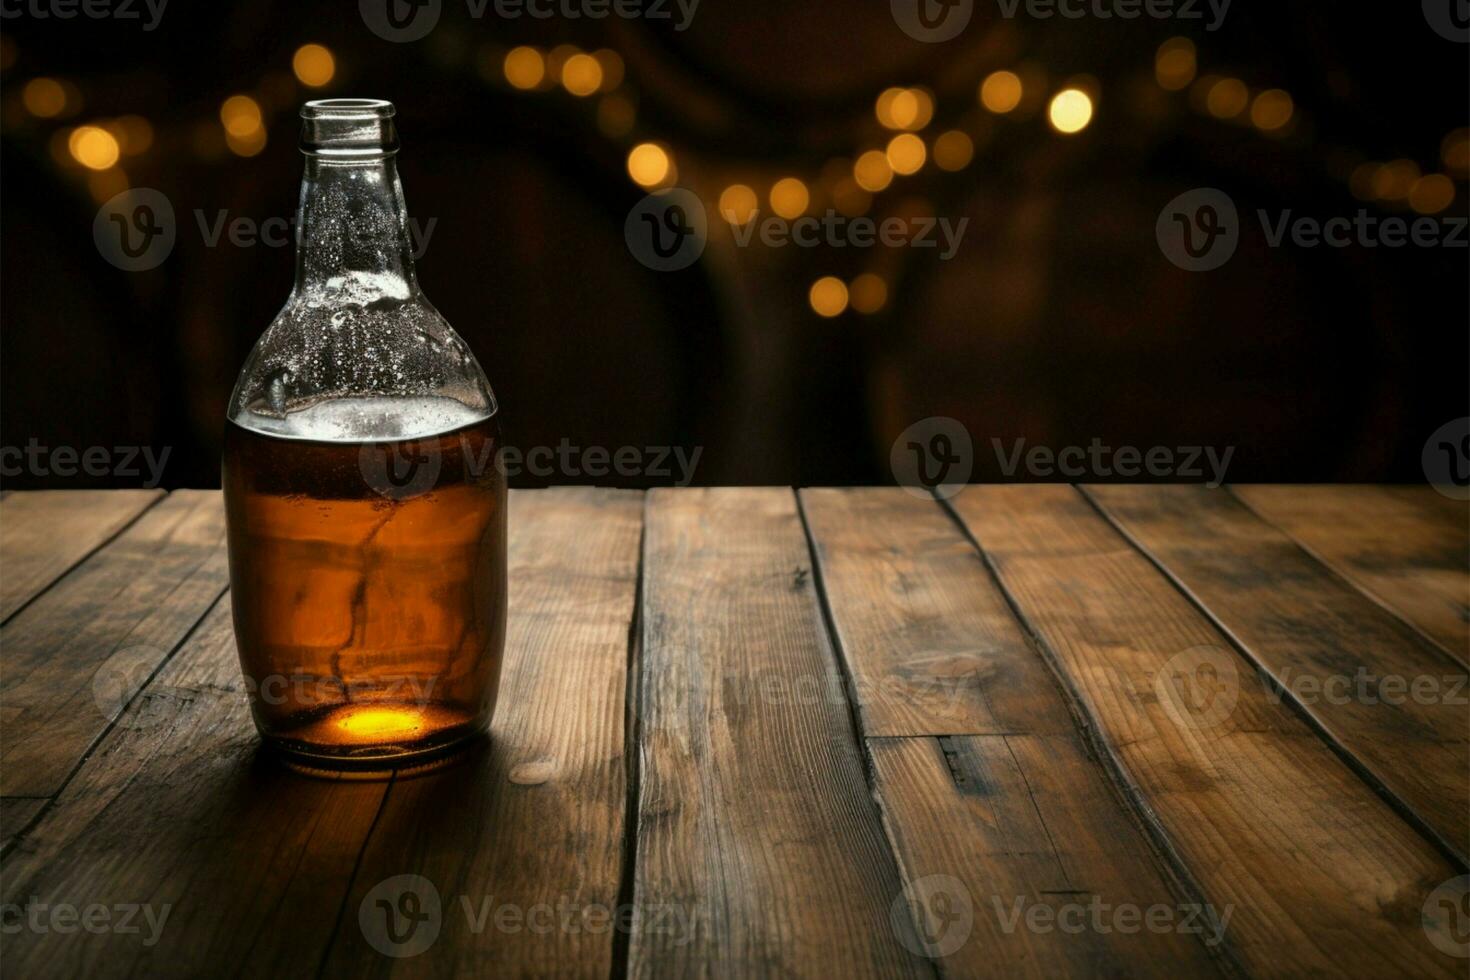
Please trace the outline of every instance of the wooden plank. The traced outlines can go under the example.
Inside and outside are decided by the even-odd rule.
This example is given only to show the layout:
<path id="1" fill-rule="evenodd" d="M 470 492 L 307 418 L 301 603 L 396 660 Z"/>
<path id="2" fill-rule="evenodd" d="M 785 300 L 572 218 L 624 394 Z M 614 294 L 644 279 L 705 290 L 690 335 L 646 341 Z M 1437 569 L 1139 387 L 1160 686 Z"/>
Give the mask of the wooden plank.
<path id="1" fill-rule="evenodd" d="M 55 794 L 89 746 L 228 585 L 222 500 L 218 492 L 178 491 L 142 515 L 132 526 L 0 628 L 0 714 L 6 735 L 0 747 L 0 795 L 38 796 Z"/>
<path id="2" fill-rule="evenodd" d="M 0 623 L 7 619 L 164 495 L 162 490 L 109 490 L 101 491 L 34 491 L 11 494 L 0 500 Z"/>
<path id="3" fill-rule="evenodd" d="M 803 510 L 816 553 L 865 736 L 890 736 L 1074 732 L 1074 725 L 1047 666 L 1032 650 L 970 544 L 940 508 L 899 488 L 853 490 L 821 489 L 801 491 Z"/>
<path id="4" fill-rule="evenodd" d="M 414 951 L 407 943 L 432 941 L 421 953 L 396 961 L 400 969 L 429 974 L 562 975 L 604 978 L 611 974 L 628 797 L 624 717 L 631 622 L 635 612 L 642 513 L 639 492 L 571 488 L 511 493 L 510 614 L 503 678 L 489 750 L 453 768 L 394 784 L 364 853 L 326 967 L 328 976 L 358 976 L 384 971 L 390 955 Z M 424 909 L 436 898 L 440 912 L 429 933 L 400 931 L 402 946 L 386 935 L 387 914 L 378 900 L 397 910 L 406 884 Z"/>
<path id="5" fill-rule="evenodd" d="M 629 974 L 835 976 L 931 975 L 927 960 L 905 949 L 889 912 L 902 893 L 899 877 L 865 784 L 860 754 L 814 592 L 809 553 L 790 489 L 653 490 L 647 502 L 640 702 L 641 735 L 635 907 L 677 913 L 679 922 L 647 916 L 631 936 Z"/>
<path id="6" fill-rule="evenodd" d="M 388 785 L 383 782 L 339 782 L 296 775 L 260 753 L 236 656 L 228 601 L 220 600 L 186 643 L 121 717 L 42 819 L 7 855 L 0 878 L 7 907 L 6 972 L 16 976 L 111 976 L 194 977 L 216 974 L 223 968 L 249 975 L 315 976 L 361 848 Z M 84 913 L 102 907 L 100 932 L 77 928 L 69 908 Z"/>
<path id="7" fill-rule="evenodd" d="M 1287 976 L 1328 972 L 1358 975 L 1463 975 L 1463 964 L 1434 947 L 1421 924 L 1421 910 L 1429 893 L 1460 870 L 1396 814 L 1286 705 L 1273 702 L 1259 686 L 1235 679 L 1244 662 L 1219 632 L 1075 490 L 1067 486 L 971 487 L 952 502 L 985 551 L 1000 581 L 1086 710 L 1117 765 L 1175 853 L 1214 907 L 1234 910 L 1226 938 L 1239 962 L 1253 975 Z"/>
<path id="8" fill-rule="evenodd" d="M 1250 657 L 1262 675 L 1246 671 L 1245 683 L 1261 683 L 1268 698 L 1288 697 L 1450 850 L 1465 860 L 1470 844 L 1470 677 L 1443 650 L 1363 595 L 1226 492 L 1191 486 L 1119 486 L 1092 486 L 1086 491 L 1142 550 L 1151 555 Z"/>
<path id="9" fill-rule="evenodd" d="M 1428 486 L 1278 486 L 1250 485 L 1231 488 L 1249 507 L 1287 533 L 1330 567 L 1444 647 L 1462 663 L 1470 666 L 1470 505 L 1446 498 Z"/>
<path id="10" fill-rule="evenodd" d="M 28 826 L 50 800 L 44 797 L 2 797 L 0 801 L 0 850 L 6 848 L 17 835 Z"/>
<path id="11" fill-rule="evenodd" d="M 880 806 L 916 911 L 926 921 L 932 909 L 921 900 L 926 883 L 950 879 L 949 892 L 932 904 L 950 914 L 922 924 L 925 947 L 948 974 L 1053 976 L 1088 973 L 1146 976 L 1204 975 L 1217 971 L 1208 953 L 1220 944 L 1197 897 L 1176 898 L 1170 875 L 1082 742 L 1051 671 L 1029 643 L 973 547 L 942 509 L 899 488 L 801 491 L 802 508 L 819 562 L 820 581 L 861 708 Z M 1132 910 L 1152 910 L 1159 928 L 1145 929 Z M 938 738 L 874 737 L 883 736 L 984 732 Z"/>

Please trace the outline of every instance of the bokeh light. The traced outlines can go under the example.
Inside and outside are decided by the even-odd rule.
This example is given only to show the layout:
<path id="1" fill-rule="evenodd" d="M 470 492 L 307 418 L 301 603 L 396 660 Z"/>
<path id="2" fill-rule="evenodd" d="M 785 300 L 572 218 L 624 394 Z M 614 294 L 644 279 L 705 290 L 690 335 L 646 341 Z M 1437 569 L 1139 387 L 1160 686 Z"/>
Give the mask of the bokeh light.
<path id="1" fill-rule="evenodd" d="M 117 140 L 110 132 L 98 126 L 84 125 L 73 130 L 68 139 L 68 148 L 71 155 L 77 162 L 92 170 L 106 170 L 117 163 L 121 151 Z"/>
<path id="2" fill-rule="evenodd" d="M 1053 97 L 1048 108 L 1048 118 L 1054 129 L 1063 134 L 1074 134 L 1084 129 L 1090 124 L 1093 114 L 1093 100 L 1084 92 L 1074 87 L 1063 90 Z"/>
<path id="3" fill-rule="evenodd" d="M 1455 199 L 1455 186 L 1448 176 L 1440 174 L 1431 174 L 1423 177 L 1415 182 L 1409 194 L 1409 205 L 1418 213 L 1427 215 L 1439 213 L 1449 207 Z"/>
<path id="4" fill-rule="evenodd" d="M 1022 80 L 1015 72 L 1003 70 L 994 72 L 984 79 L 979 91 L 980 102 L 989 111 L 999 114 L 1005 114 L 1014 110 L 1021 102 L 1024 92 Z"/>
<path id="5" fill-rule="evenodd" d="M 61 114 L 66 108 L 66 91 L 62 84 L 55 79 L 47 77 L 38 77 L 27 82 L 22 91 L 22 101 L 27 111 L 40 118 L 53 118 Z"/>
<path id="6" fill-rule="evenodd" d="M 758 198 L 754 190 L 749 186 L 737 183 L 729 186 L 721 193 L 718 204 L 721 215 L 731 224 L 744 225 L 754 217 L 759 205 Z"/>
<path id="7" fill-rule="evenodd" d="M 1381 201 L 1401 201 L 1407 199 L 1421 175 L 1418 165 L 1407 159 L 1399 159 L 1386 164 L 1378 169 L 1373 178 L 1373 195 Z"/>
<path id="8" fill-rule="evenodd" d="M 887 284 L 879 275 L 872 273 L 862 273 L 854 279 L 849 288 L 849 297 L 852 308 L 859 313 L 866 314 L 876 313 L 883 308 L 887 300 Z"/>
<path id="9" fill-rule="evenodd" d="M 573 96 L 586 97 L 596 93 L 603 83 L 603 72 L 601 64 L 591 54 L 578 53 L 571 56 L 562 67 L 561 80 L 563 87 Z"/>
<path id="10" fill-rule="evenodd" d="M 226 131 L 225 138 L 226 144 L 232 152 L 241 157 L 254 157 L 264 150 L 267 144 L 267 133 L 263 126 L 242 136 Z"/>
<path id="11" fill-rule="evenodd" d="M 779 180 L 772 186 L 769 196 L 770 204 L 773 212 L 786 219 L 794 219 L 806 211 L 810 201 L 810 196 L 807 186 L 797 177 L 786 177 Z"/>
<path id="12" fill-rule="evenodd" d="M 293 55 L 292 68 L 297 79 L 305 86 L 317 88 L 327 85 L 335 75 L 335 60 L 329 49 L 322 45 L 313 42 L 300 46 Z"/>
<path id="13" fill-rule="evenodd" d="M 625 71 L 624 61 L 616 51 L 604 48 L 597 51 L 593 55 L 601 69 L 602 75 L 602 90 L 609 91 L 615 89 L 622 83 Z"/>
<path id="14" fill-rule="evenodd" d="M 893 172 L 900 175 L 911 175 L 917 173 L 923 166 L 927 157 L 927 151 L 923 139 L 912 133 L 903 133 L 894 137 L 888 144 L 885 155 L 889 165 Z"/>
<path id="15" fill-rule="evenodd" d="M 934 143 L 933 156 L 936 166 L 945 171 L 953 172 L 961 170 L 972 161 L 974 154 L 974 143 L 967 133 L 959 130 L 950 130 L 940 135 Z"/>
<path id="16" fill-rule="evenodd" d="M 847 175 L 835 181 L 831 193 L 833 204 L 839 212 L 848 217 L 855 217 L 866 214 L 871 207 L 872 197 L 868 191 L 863 189 L 853 177 Z"/>
<path id="17" fill-rule="evenodd" d="M 1447 170 L 1460 176 L 1466 176 L 1470 171 L 1470 130 L 1462 128 L 1449 133 L 1441 144 L 1441 158 Z"/>
<path id="18" fill-rule="evenodd" d="M 934 110 L 933 95 L 921 88 L 910 88 L 892 87 L 881 92 L 875 105 L 875 114 L 880 124 L 889 129 L 902 130 L 918 130 L 924 128 L 932 118 Z"/>
<path id="19" fill-rule="evenodd" d="M 519 46 L 510 50 L 505 56 L 502 67 L 506 81 L 514 88 L 522 90 L 532 90 L 541 85 L 546 76 L 547 68 L 545 59 L 540 51 L 531 46 Z"/>
<path id="20" fill-rule="evenodd" d="M 877 193 L 887 188 L 892 181 L 893 173 L 885 153 L 879 150 L 870 150 L 860 155 L 854 163 L 853 176 L 859 187 L 868 192 Z"/>
<path id="21" fill-rule="evenodd" d="M 1175 37 L 1167 40 L 1161 44 L 1156 53 L 1155 64 L 1155 74 L 1158 84 L 1166 90 L 1177 91 L 1185 89 L 1194 80 L 1197 70 L 1197 53 L 1194 43 L 1186 37 Z"/>
<path id="22" fill-rule="evenodd" d="M 1294 114 L 1294 103 L 1289 93 L 1280 89 L 1268 89 L 1257 95 L 1251 106 L 1251 122 L 1257 128 L 1265 132 L 1276 132 L 1287 126 Z"/>
<path id="23" fill-rule="evenodd" d="M 832 276 L 824 276 L 814 282 L 809 291 L 809 303 L 814 312 L 823 317 L 828 318 L 836 317 L 846 309 L 848 304 L 848 292 L 846 284 L 839 278 Z"/>
<path id="24" fill-rule="evenodd" d="M 1213 83 L 1208 89 L 1205 100 L 1207 110 L 1214 117 L 1223 120 L 1233 119 L 1243 114 L 1250 102 L 1250 94 L 1246 85 L 1237 78 L 1221 78 Z"/>
<path id="25" fill-rule="evenodd" d="M 669 179 L 673 166 L 671 155 L 662 147 L 652 142 L 645 142 L 637 145 L 629 153 L 627 159 L 627 170 L 631 178 L 638 184 L 646 188 L 657 187 Z"/>
<path id="26" fill-rule="evenodd" d="M 248 138 L 263 128 L 263 118 L 259 104 L 248 95 L 234 95 L 223 101 L 219 113 L 219 118 L 227 134 L 239 138 Z"/>

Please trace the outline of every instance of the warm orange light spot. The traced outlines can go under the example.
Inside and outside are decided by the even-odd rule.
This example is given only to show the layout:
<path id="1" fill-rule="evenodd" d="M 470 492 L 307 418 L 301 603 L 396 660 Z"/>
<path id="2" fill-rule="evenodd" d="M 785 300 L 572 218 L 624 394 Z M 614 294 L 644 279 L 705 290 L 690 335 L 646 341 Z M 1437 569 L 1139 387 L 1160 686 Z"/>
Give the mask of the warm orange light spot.
<path id="1" fill-rule="evenodd" d="M 420 730 L 424 727 L 423 714 L 417 710 L 395 707 L 364 706 L 347 710 L 335 720 L 337 727 L 352 740 L 377 741 L 381 739 L 397 737 Z"/>
<path id="2" fill-rule="evenodd" d="M 1053 97 L 1048 109 L 1048 118 L 1054 129 L 1063 134 L 1073 134 L 1079 132 L 1088 126 L 1093 116 L 1093 104 L 1091 98 L 1080 89 L 1069 88 L 1063 90 Z"/>
<path id="3" fill-rule="evenodd" d="M 658 186 L 668 178 L 672 168 L 672 161 L 667 151 L 655 143 L 645 142 L 637 145 L 629 153 L 627 159 L 627 169 L 630 176 L 639 185 L 650 188 Z"/>
<path id="4" fill-rule="evenodd" d="M 772 186 L 769 197 L 772 210 L 778 215 L 787 219 L 794 219 L 806 211 L 810 201 L 809 191 L 804 183 L 796 177 L 787 177 L 779 180 Z"/>
<path id="5" fill-rule="evenodd" d="M 923 140 L 915 134 L 905 133 L 896 136 L 889 142 L 885 155 L 890 167 L 897 175 L 912 175 L 921 169 L 927 157 L 927 151 Z"/>
<path id="6" fill-rule="evenodd" d="M 320 44 L 310 43 L 297 48 L 292 61 L 293 72 L 301 83 L 309 87 L 321 87 L 327 85 L 335 75 L 335 59 L 329 49 Z"/>
<path id="7" fill-rule="evenodd" d="M 865 214 L 871 206 L 871 194 L 860 186 L 854 178 L 846 176 L 835 181 L 831 192 L 833 202 L 838 211 L 850 218 Z"/>
<path id="8" fill-rule="evenodd" d="M 618 87 L 623 81 L 625 69 L 623 60 L 617 52 L 610 49 L 600 49 L 594 53 L 594 57 L 597 61 L 602 71 L 602 88 L 606 91 L 610 91 Z"/>
<path id="9" fill-rule="evenodd" d="M 228 135 L 240 138 L 248 137 L 262 129 L 263 116 L 259 105 L 252 97 L 245 95 L 235 95 L 228 98 L 222 103 L 219 113 L 220 120 Z"/>
<path id="10" fill-rule="evenodd" d="M 129 182 L 127 174 L 120 167 L 114 167 L 108 170 L 89 173 L 86 178 L 89 193 L 98 204 L 104 203 L 129 188 Z"/>
<path id="11" fill-rule="evenodd" d="M 862 273 L 853 280 L 849 289 L 849 295 L 852 308 L 861 314 L 871 314 L 881 310 L 886 303 L 887 295 L 887 285 L 881 277 L 873 273 Z"/>
<path id="12" fill-rule="evenodd" d="M 137 115 L 125 115 L 113 121 L 107 128 L 118 138 L 123 155 L 134 156 L 145 152 L 151 147 L 154 137 L 153 127 L 147 119 Z"/>
<path id="13" fill-rule="evenodd" d="M 814 312 L 823 317 L 830 318 L 839 315 L 848 307 L 848 291 L 844 281 L 834 276 L 825 276 L 815 281 L 809 289 L 809 302 Z"/>
<path id="14" fill-rule="evenodd" d="M 990 111 L 999 114 L 1009 113 L 1020 104 L 1024 90 L 1022 81 L 1016 73 L 1003 70 L 992 73 L 984 80 L 979 91 L 979 97 L 983 106 Z"/>
<path id="15" fill-rule="evenodd" d="M 754 190 L 745 184 L 734 184 L 724 189 L 719 198 L 718 205 L 721 215 L 731 224 L 744 225 L 753 218 L 758 208 L 758 199 Z"/>
<path id="16" fill-rule="evenodd" d="M 531 46 L 518 46 L 509 51 L 505 56 L 502 67 L 506 81 L 514 88 L 522 90 L 531 90 L 539 86 L 545 78 L 547 70 L 546 62 L 540 51 Z"/>
<path id="17" fill-rule="evenodd" d="M 961 170 L 972 161 L 974 153 L 974 145 L 972 140 L 964 131 L 952 130 L 942 134 L 936 139 L 933 149 L 934 161 L 940 169 L 952 172 Z"/>
<path id="18" fill-rule="evenodd" d="M 1223 78 L 1213 83 L 1206 94 L 1206 107 L 1209 113 L 1216 118 L 1224 120 L 1236 118 L 1245 111 L 1250 101 L 1250 94 L 1246 85 L 1237 78 Z"/>
<path id="19" fill-rule="evenodd" d="M 1378 169 L 1373 178 L 1373 193 L 1379 200 L 1394 201 L 1406 199 L 1420 177 L 1419 167 L 1414 162 L 1406 159 L 1400 159 L 1387 164 Z"/>
<path id="20" fill-rule="evenodd" d="M 1412 208 L 1421 214 L 1436 214 L 1448 208 L 1455 198 L 1455 185 L 1447 176 L 1440 174 L 1431 174 L 1423 177 L 1414 183 L 1409 195 L 1409 202 Z"/>
<path id="21" fill-rule="evenodd" d="M 866 191 L 876 193 L 888 187 L 893 177 L 892 169 L 884 152 L 879 150 L 870 150 L 860 155 L 854 163 L 853 176 L 859 187 Z"/>
<path id="22" fill-rule="evenodd" d="M 52 118 L 61 114 L 66 106 L 66 91 L 62 84 L 54 79 L 46 77 L 38 77 L 27 82 L 22 91 L 22 101 L 27 111 L 40 118 Z"/>
<path id="23" fill-rule="evenodd" d="M 1441 146 L 1441 158 L 1446 168 L 1453 173 L 1463 176 L 1470 172 L 1470 129 L 1458 129 L 1447 135 Z"/>
<path id="24" fill-rule="evenodd" d="M 71 132 L 68 142 L 69 152 L 77 162 L 92 170 L 105 170 L 116 164 L 120 155 L 120 148 L 116 138 L 106 130 L 99 126 L 79 126 Z"/>
<path id="25" fill-rule="evenodd" d="M 241 157 L 253 157 L 263 151 L 267 143 L 267 133 L 263 126 L 245 135 L 240 136 L 226 131 L 225 138 L 226 144 L 232 152 Z"/>
<path id="26" fill-rule="evenodd" d="M 597 92 L 603 81 L 603 68 L 594 56 L 584 53 L 577 53 L 568 58 L 562 67 L 561 76 L 562 85 L 570 94 L 580 97 L 589 96 Z"/>
<path id="27" fill-rule="evenodd" d="M 1197 55 L 1195 45 L 1188 38 L 1176 37 L 1163 42 L 1156 52 L 1155 69 L 1156 79 L 1159 85 L 1166 90 L 1177 91 L 1184 89 L 1194 80 L 1197 70 Z"/>
<path id="28" fill-rule="evenodd" d="M 921 130 L 932 119 L 934 108 L 933 98 L 926 90 L 919 88 L 894 88 L 886 89 L 879 97 L 874 110 L 878 120 L 885 128 L 903 130 Z"/>
<path id="29" fill-rule="evenodd" d="M 1294 113 L 1294 103 L 1289 93 L 1280 89 L 1269 89 L 1257 95 L 1251 106 L 1251 123 L 1262 131 L 1271 132 L 1282 130 L 1291 120 Z"/>

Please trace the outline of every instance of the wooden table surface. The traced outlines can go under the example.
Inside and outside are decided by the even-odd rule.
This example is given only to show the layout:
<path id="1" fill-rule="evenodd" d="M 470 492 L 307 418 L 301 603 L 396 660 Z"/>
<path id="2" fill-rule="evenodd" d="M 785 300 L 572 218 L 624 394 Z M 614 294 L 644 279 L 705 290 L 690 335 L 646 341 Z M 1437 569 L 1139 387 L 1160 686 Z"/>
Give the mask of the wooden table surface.
<path id="1" fill-rule="evenodd" d="M 512 494 L 508 650 L 491 743 L 432 775 L 371 782 L 303 778 L 262 755 L 248 714 L 231 631 L 222 505 L 218 492 L 35 492 L 0 499 L 0 891 L 0 956 L 7 976 L 485 974 L 883 976 L 1465 975 L 1470 965 L 1470 690 L 1467 508 L 1425 487 L 969 487 L 945 504 L 895 489 L 548 490 Z"/>

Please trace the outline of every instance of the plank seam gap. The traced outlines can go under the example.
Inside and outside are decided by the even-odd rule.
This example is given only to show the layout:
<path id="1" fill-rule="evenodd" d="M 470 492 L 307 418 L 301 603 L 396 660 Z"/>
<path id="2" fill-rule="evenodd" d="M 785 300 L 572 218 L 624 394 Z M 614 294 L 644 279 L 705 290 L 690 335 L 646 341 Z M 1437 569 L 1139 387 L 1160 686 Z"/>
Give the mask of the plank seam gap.
<path id="1" fill-rule="evenodd" d="M 645 624 L 643 610 L 646 551 L 648 494 L 644 493 L 641 500 L 638 564 L 632 613 L 629 622 L 624 711 L 624 756 L 626 791 L 622 864 L 617 901 L 617 908 L 631 907 L 635 897 L 641 805 L 641 726 L 637 708 L 641 698 L 641 653 L 643 646 L 641 634 Z M 630 970 L 631 930 L 614 930 L 609 967 L 609 978 L 627 977 Z"/>
<path id="2" fill-rule="evenodd" d="M 1419 637 L 1426 641 L 1457 669 L 1464 671 L 1465 665 L 1447 647 L 1365 586 L 1356 582 L 1332 563 L 1294 535 L 1254 507 L 1230 485 L 1224 485 L 1224 489 L 1247 511 L 1263 523 L 1276 530 L 1328 573 L 1345 584 L 1351 590 L 1380 608 Z"/>
<path id="3" fill-rule="evenodd" d="M 1079 485 L 1077 491 L 1105 522 L 1152 566 L 1226 639 L 1255 675 L 1275 692 L 1278 700 L 1288 705 L 1293 712 L 1303 720 L 1333 754 L 1392 810 L 1453 865 L 1462 870 L 1470 870 L 1466 855 L 1458 853 L 1451 842 L 1442 837 L 1404 800 L 1395 793 L 1361 760 L 1326 729 L 1324 723 L 1314 717 L 1289 688 L 1280 682 L 1267 666 L 1252 653 L 1247 645 L 1178 577 L 1140 541 L 1109 514 L 1100 502 Z"/>
<path id="4" fill-rule="evenodd" d="M 351 898 L 356 881 L 369 845 L 373 838 L 376 828 L 386 809 L 392 790 L 396 784 L 398 776 L 398 769 L 392 770 L 376 811 L 359 848 L 351 871 L 347 878 L 334 922 L 323 950 L 315 975 L 319 978 L 325 975 L 327 966 L 337 938 L 341 930 L 343 917 Z"/>
<path id="5" fill-rule="evenodd" d="M 1101 731 L 1099 724 L 1066 674 L 1055 652 L 1036 629 L 1002 579 L 990 556 L 948 499 L 936 495 L 936 500 L 974 549 L 1023 633 L 1052 673 L 1079 724 L 1080 736 L 1100 765 L 1110 787 L 1152 846 L 1165 879 L 1179 896 L 1210 910 L 1205 891 L 1171 841 L 1169 835 Z M 1206 952 L 1228 972 L 1244 978 L 1249 975 L 1235 950 L 1233 941 L 1228 940 L 1215 949 L 1205 945 Z"/>
<path id="6" fill-rule="evenodd" d="M 145 506 L 116 530 L 58 574 L 32 596 L 14 610 L 0 623 L 0 627 L 7 625 L 76 570 L 134 526 L 138 521 L 170 496 L 167 491 L 156 496 Z"/>
<path id="7" fill-rule="evenodd" d="M 896 879 L 902 885 L 911 879 L 905 872 L 903 858 L 896 844 L 875 778 L 875 762 L 868 748 L 860 712 L 850 693 L 857 690 L 831 607 L 816 541 L 800 492 L 793 489 L 797 512 L 807 544 L 815 602 L 823 630 L 828 638 L 832 662 L 842 679 L 852 738 L 860 757 L 869 797 L 879 824 L 883 828 L 885 844 L 893 862 Z M 940 963 L 926 954 L 924 961 L 937 978 L 945 976 Z M 924 935 L 923 922 L 911 921 L 918 935 Z"/>
<path id="8" fill-rule="evenodd" d="M 203 612 L 186 631 L 117 713 L 101 730 L 87 746 L 49 799 L 23 828 L 15 834 L 0 852 L 0 860 L 8 857 L 25 836 L 52 810 L 71 782 L 101 744 L 116 727 L 119 719 L 142 697 L 162 671 L 195 634 L 205 620 L 229 591 L 227 584 L 204 608 Z"/>

